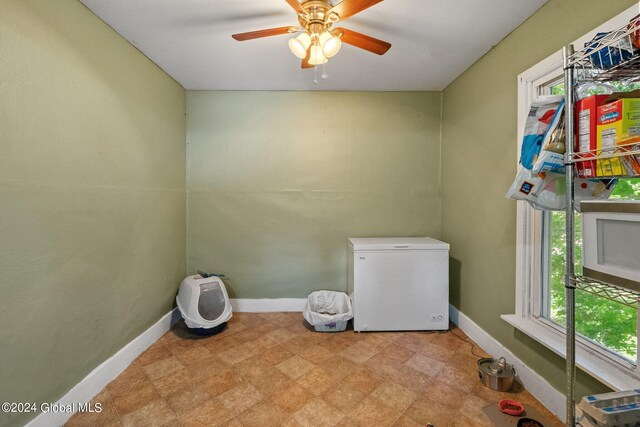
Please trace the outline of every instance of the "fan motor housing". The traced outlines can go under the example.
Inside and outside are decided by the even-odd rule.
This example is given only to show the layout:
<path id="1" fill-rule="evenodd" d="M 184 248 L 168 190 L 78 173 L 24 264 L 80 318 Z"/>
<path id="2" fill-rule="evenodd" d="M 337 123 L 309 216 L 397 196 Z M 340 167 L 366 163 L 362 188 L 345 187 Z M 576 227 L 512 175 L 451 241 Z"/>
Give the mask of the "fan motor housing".
<path id="1" fill-rule="evenodd" d="M 307 11 L 307 16 L 299 15 L 299 21 L 302 27 L 306 28 L 308 25 L 315 24 L 321 24 L 328 28 L 333 23 L 339 20 L 339 16 L 335 12 L 327 13 L 332 7 L 328 2 L 321 0 L 311 0 L 306 2 L 302 3 L 302 7 Z"/>

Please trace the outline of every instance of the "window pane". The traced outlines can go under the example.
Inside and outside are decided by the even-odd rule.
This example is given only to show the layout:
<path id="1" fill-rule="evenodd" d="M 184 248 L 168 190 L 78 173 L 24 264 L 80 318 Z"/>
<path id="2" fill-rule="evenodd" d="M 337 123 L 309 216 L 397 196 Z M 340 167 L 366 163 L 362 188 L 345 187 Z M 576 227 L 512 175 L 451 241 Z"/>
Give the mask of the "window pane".
<path id="1" fill-rule="evenodd" d="M 549 86 L 549 93 L 552 95 L 563 95 L 565 94 L 564 85 L 564 81 L 560 81 Z"/>
<path id="2" fill-rule="evenodd" d="M 613 192 L 610 197 L 611 199 L 634 200 L 640 199 L 640 178 L 632 178 L 630 179 L 620 179 L 617 184 Z"/>
<path id="3" fill-rule="evenodd" d="M 636 342 L 637 338 L 637 310 L 579 290 L 575 295 L 576 305 L 575 318 L 577 332 L 635 362 L 637 354 Z M 565 212 L 548 212 L 551 216 L 549 229 L 550 236 L 549 277 L 547 282 L 549 287 L 549 319 L 561 325 L 565 325 L 565 300 L 564 279 L 565 257 Z M 611 197 L 617 199 L 640 199 L 640 178 L 620 179 Z M 576 213 L 575 224 L 576 232 L 575 257 L 577 274 L 581 274 L 582 254 L 581 217 Z"/>

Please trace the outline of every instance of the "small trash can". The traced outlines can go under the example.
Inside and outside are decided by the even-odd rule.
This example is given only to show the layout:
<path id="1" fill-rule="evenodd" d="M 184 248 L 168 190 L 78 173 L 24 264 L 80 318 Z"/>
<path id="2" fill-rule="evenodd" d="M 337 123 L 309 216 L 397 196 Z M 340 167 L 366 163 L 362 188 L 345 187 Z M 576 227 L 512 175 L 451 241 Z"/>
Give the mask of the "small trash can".
<path id="1" fill-rule="evenodd" d="M 327 291 L 321 291 L 315 291 L 309 294 L 303 313 L 304 318 L 319 332 L 336 332 L 345 330 L 348 322 L 353 316 L 353 310 L 350 298 L 345 292 Z"/>

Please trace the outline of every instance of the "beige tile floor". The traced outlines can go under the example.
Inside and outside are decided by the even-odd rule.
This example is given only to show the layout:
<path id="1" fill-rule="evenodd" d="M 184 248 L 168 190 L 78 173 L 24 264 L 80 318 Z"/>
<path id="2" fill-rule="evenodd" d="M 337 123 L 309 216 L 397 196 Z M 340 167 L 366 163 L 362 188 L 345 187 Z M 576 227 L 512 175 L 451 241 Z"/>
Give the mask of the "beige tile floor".
<path id="1" fill-rule="evenodd" d="M 492 426 L 481 408 L 504 398 L 512 398 L 535 407 L 557 426 L 564 425 L 523 389 L 505 393 L 491 391 L 477 380 L 476 356 L 472 354 L 470 340 L 457 327 L 446 333 L 401 332 L 357 333 L 349 330 L 341 333 L 316 333 L 307 325 L 300 313 L 235 313 L 224 331 L 214 336 L 199 339 L 189 334 L 181 322 L 141 355 L 93 400 L 102 404 L 103 412 L 77 414 L 68 422 L 68 426 L 237 426 L 241 427 L 290 426 L 320 427 L 327 426 L 425 426 L 429 421 L 435 426 Z M 487 354 L 477 347 L 473 351 L 483 357 Z"/>

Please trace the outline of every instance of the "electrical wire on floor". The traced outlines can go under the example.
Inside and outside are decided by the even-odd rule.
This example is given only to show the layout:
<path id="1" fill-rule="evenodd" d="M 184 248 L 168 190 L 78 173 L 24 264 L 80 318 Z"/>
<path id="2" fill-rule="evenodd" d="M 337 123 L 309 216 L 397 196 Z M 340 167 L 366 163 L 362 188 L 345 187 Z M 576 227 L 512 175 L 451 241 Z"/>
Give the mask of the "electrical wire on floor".
<path id="1" fill-rule="evenodd" d="M 481 355 L 475 353 L 474 350 L 477 346 L 477 344 L 472 341 L 466 339 L 453 332 L 453 331 L 454 330 L 450 329 L 448 331 L 459 339 L 471 345 L 472 346 L 470 351 L 472 355 L 479 359 L 485 358 L 485 356 Z"/>
<path id="2" fill-rule="evenodd" d="M 477 346 L 477 344 L 472 341 L 468 340 L 453 332 L 453 329 L 446 329 L 448 330 L 438 331 L 420 331 L 417 333 L 424 334 L 445 334 L 450 333 L 457 338 L 462 341 L 471 345 L 472 346 L 470 352 L 471 354 L 479 360 L 480 359 L 485 358 L 485 356 L 475 353 L 474 350 Z"/>

